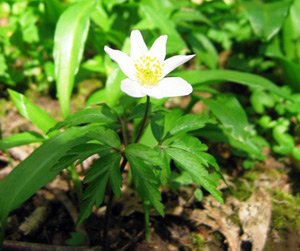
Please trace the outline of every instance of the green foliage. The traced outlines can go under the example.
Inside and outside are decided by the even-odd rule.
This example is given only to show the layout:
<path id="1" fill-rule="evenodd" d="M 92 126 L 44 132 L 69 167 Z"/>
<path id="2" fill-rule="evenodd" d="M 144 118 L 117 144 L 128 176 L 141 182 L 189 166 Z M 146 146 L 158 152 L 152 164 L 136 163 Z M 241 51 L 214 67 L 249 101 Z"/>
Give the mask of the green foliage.
<path id="1" fill-rule="evenodd" d="M 30 101 L 23 95 L 19 93 L 9 89 L 9 93 L 11 98 L 15 104 L 20 114 L 24 117 L 28 119 L 40 129 L 45 133 L 52 127 L 55 125 L 55 121 L 52 119 L 48 113 L 34 104 Z"/>
<path id="2" fill-rule="evenodd" d="M 250 2 L 244 2 L 243 5 L 245 7 L 248 14 L 251 25 L 256 34 L 260 37 L 266 40 L 269 40 L 280 31 L 280 29 L 288 13 L 290 5 L 293 1 L 279 1 L 277 2 L 268 3 Z"/>
<path id="3" fill-rule="evenodd" d="M 42 1 L 3 1 L 0 5 L 0 81 L 4 96 L 8 93 L 21 115 L 37 126 L 44 134 L 28 131 L 1 139 L 0 150 L 36 142 L 42 143 L 28 158 L 17 166 L 0 185 L 0 212 L 3 236 L 9 212 L 17 207 L 55 177 L 61 170 L 81 163 L 90 156 L 96 156 L 84 179 L 85 187 L 80 207 L 79 225 L 91 214 L 93 206 L 99 207 L 103 203 L 106 191 L 111 189 L 117 198 L 121 195 L 122 172 L 128 160 L 133 184 L 144 205 L 146 217 L 149 223 L 149 206 L 153 206 L 160 215 L 164 215 L 160 186 L 175 189 L 193 184 L 195 198 L 200 201 L 205 196 L 201 189 L 205 189 L 219 201 L 223 202 L 221 193 L 217 188 L 219 179 L 224 179 L 218 163 L 219 158 L 208 153 L 208 147 L 218 141 L 228 145 L 232 154 L 242 158 L 244 168 L 251 168 L 256 161 L 265 159 L 262 147 L 267 146 L 276 154 L 292 156 L 300 160 L 299 139 L 295 135 L 299 135 L 300 107 L 299 85 L 300 57 L 300 0 L 260 2 L 254 1 L 241 2 L 237 1 L 226 2 L 221 0 L 207 1 L 197 4 L 192 1 L 161 0 L 115 1 L 69 1 L 46 0 Z M 185 99 L 181 106 L 185 109 L 171 108 L 179 104 L 177 99 L 152 100 L 144 120 L 146 104 L 133 98 L 124 97 L 119 84 L 125 77 L 121 70 L 103 53 L 104 44 L 129 54 L 130 41 L 128 37 L 131 29 L 141 29 L 149 49 L 155 39 L 162 34 L 168 35 L 167 48 L 167 58 L 175 54 L 197 54 L 194 59 L 171 75 L 182 78 L 193 85 L 194 91 L 191 99 Z M 57 123 L 54 119 L 24 96 L 25 90 L 34 89 L 44 94 L 53 93 L 54 81 L 64 120 Z M 97 79 L 101 87 L 86 98 L 85 107 L 102 102 L 101 106 L 86 108 L 70 114 L 70 104 L 73 91 L 79 81 Z M 206 104 L 204 109 L 196 112 L 201 114 L 189 114 L 199 100 Z M 144 121 L 146 126 L 139 143 L 134 141 Z M 77 236 L 73 233 L 67 244 L 78 245 Z M 241 185 L 240 198 L 250 195 Z M 81 183 L 80 178 L 73 183 Z M 73 177 L 77 175 L 73 168 Z"/>
<path id="4" fill-rule="evenodd" d="M 55 45 L 54 50 L 55 68 L 56 78 L 57 94 L 59 99 L 62 112 L 65 118 L 69 115 L 70 100 L 74 84 L 74 78 L 79 68 L 79 65 L 83 54 L 84 46 L 87 37 L 89 26 L 89 16 L 94 4 L 94 1 L 90 1 L 86 2 L 80 2 L 68 8 L 60 17 L 57 23 L 55 32 L 54 45 Z"/>
<path id="5" fill-rule="evenodd" d="M 118 198 L 121 193 L 120 189 L 122 185 L 122 178 L 120 170 L 119 165 L 121 159 L 121 155 L 118 153 L 110 153 L 100 158 L 94 162 L 91 168 L 85 178 L 84 183 L 90 183 L 83 195 L 83 202 L 80 209 L 80 213 L 77 224 L 81 224 L 92 212 L 92 208 L 94 204 L 98 207 L 102 204 L 104 197 L 105 189 L 109 180 L 114 193 Z"/>
<path id="6" fill-rule="evenodd" d="M 0 150 L 3 150 L 19 146 L 37 142 L 41 142 L 45 140 L 45 139 L 43 136 L 36 132 L 32 132 L 28 131 L 29 132 L 18 133 L 20 134 L 15 134 L 11 136 L 1 139 L 0 144 Z"/>

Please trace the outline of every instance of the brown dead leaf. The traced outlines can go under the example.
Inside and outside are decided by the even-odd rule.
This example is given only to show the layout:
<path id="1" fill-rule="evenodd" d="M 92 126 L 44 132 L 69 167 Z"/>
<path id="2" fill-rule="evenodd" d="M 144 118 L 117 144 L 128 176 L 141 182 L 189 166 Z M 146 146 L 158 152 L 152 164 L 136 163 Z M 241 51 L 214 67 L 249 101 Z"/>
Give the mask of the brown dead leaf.
<path id="1" fill-rule="evenodd" d="M 264 248 L 267 239 L 267 235 L 270 224 L 272 208 L 271 197 L 265 190 L 261 189 L 252 194 L 250 198 L 246 202 L 242 202 L 240 208 L 238 212 L 239 217 L 241 221 L 244 233 L 241 238 L 243 240 L 252 241 L 252 251 L 262 251 Z"/>

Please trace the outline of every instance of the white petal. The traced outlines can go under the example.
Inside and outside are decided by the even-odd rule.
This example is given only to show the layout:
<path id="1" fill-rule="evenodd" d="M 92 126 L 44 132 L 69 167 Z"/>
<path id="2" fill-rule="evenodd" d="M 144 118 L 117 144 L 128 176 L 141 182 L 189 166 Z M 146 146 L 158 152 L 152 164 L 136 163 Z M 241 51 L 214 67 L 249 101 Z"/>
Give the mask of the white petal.
<path id="1" fill-rule="evenodd" d="M 128 55 L 123 52 L 118 50 L 114 50 L 106 46 L 105 45 L 104 49 L 106 53 L 110 56 L 110 58 L 116 62 L 125 75 L 131 79 L 135 79 L 135 72 L 132 60 L 131 59 Z"/>
<path id="2" fill-rule="evenodd" d="M 168 77 L 170 78 L 165 78 L 161 80 L 157 86 L 155 87 L 156 91 L 160 93 L 161 97 L 170 97 L 185 96 L 191 94 L 193 90 L 192 86 L 186 81 L 183 79 L 179 77 Z"/>
<path id="3" fill-rule="evenodd" d="M 150 88 L 144 87 L 142 88 L 142 92 L 146 95 L 153 98 L 157 99 L 161 99 L 165 96 L 162 95 L 162 93 L 161 89 L 157 86 Z"/>
<path id="4" fill-rule="evenodd" d="M 127 79 L 122 80 L 121 85 L 121 90 L 128 95 L 133 97 L 138 98 L 146 96 L 146 94 L 145 94 L 141 91 L 142 87 L 138 82 L 132 80 L 127 78 Z"/>
<path id="5" fill-rule="evenodd" d="M 151 57 L 155 57 L 162 63 L 164 61 L 166 54 L 166 49 L 167 35 L 163 35 L 156 39 L 151 48 L 149 52 L 149 54 Z"/>
<path id="6" fill-rule="evenodd" d="M 163 73 L 161 78 L 162 78 L 179 66 L 183 64 L 193 58 L 196 55 L 187 55 L 189 56 L 181 55 L 176 55 L 178 56 L 174 56 L 164 61 Z"/>
<path id="7" fill-rule="evenodd" d="M 131 33 L 130 39 L 131 43 L 131 49 L 130 56 L 132 60 L 134 60 L 139 57 L 147 54 L 148 50 L 143 38 L 141 32 L 137 30 L 133 30 Z"/>

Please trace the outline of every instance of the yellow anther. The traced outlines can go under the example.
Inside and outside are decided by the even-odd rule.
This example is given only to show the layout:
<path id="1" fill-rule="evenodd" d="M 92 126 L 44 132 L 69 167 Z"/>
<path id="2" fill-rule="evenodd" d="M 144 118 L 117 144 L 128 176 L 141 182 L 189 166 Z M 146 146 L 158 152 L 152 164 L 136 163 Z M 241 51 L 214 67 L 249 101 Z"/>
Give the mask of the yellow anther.
<path id="1" fill-rule="evenodd" d="M 159 60 L 155 57 L 145 56 L 145 55 L 140 57 L 140 60 L 137 60 L 137 64 L 134 64 L 136 71 L 136 75 L 137 79 L 140 83 L 140 84 L 145 86 L 150 87 L 157 85 L 162 75 L 162 66 L 164 65 L 161 65 Z"/>

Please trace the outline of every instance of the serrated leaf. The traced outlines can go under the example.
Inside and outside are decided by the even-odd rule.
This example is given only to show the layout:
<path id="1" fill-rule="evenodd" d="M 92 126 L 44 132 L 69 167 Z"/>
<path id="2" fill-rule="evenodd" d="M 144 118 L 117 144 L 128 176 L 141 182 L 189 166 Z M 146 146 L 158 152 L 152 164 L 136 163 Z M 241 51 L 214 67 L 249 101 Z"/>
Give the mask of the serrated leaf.
<path id="1" fill-rule="evenodd" d="M 153 148 L 160 154 L 160 156 L 162 164 L 160 166 L 160 170 L 159 175 L 160 181 L 164 186 L 167 183 L 170 177 L 171 171 L 170 162 L 167 156 L 162 150 L 161 148 L 157 147 Z"/>
<path id="2" fill-rule="evenodd" d="M 106 124 L 115 123 L 117 119 L 114 114 L 111 113 L 108 109 L 104 108 L 88 108 L 79 111 L 67 117 L 65 120 L 58 123 L 55 126 L 49 130 L 49 133 L 53 131 L 58 130 L 62 128 L 67 128 L 84 124 L 93 123 Z"/>
<path id="3" fill-rule="evenodd" d="M 135 158 L 137 158 L 147 162 L 154 166 L 161 166 L 162 164 L 161 154 L 154 149 L 142 144 L 138 143 L 133 143 L 135 144 L 131 144 L 126 147 L 125 150 L 126 155 L 131 156 Z"/>
<path id="4" fill-rule="evenodd" d="M 74 78 L 78 70 L 84 49 L 84 45 L 87 37 L 89 26 L 89 17 L 95 1 L 81 1 L 67 8 L 60 16 L 56 26 L 54 42 L 54 54 L 56 82 L 58 97 L 63 115 L 66 117 L 69 115 L 71 94 L 74 86 Z"/>
<path id="5" fill-rule="evenodd" d="M 197 156 L 192 153 L 182 149 L 173 147 L 168 148 L 164 150 L 176 163 L 180 165 L 180 167 L 184 170 L 189 173 L 194 182 L 198 185 L 200 185 L 201 181 L 200 181 L 202 177 L 204 177 L 208 175 L 208 173 L 202 162 Z"/>
<path id="6" fill-rule="evenodd" d="M 120 139 L 118 135 L 115 131 L 101 127 L 97 126 L 99 127 L 97 129 L 90 132 L 86 135 L 93 139 L 97 140 L 102 143 L 116 149 L 120 149 L 121 145 Z"/>
<path id="7" fill-rule="evenodd" d="M 165 117 L 163 113 L 155 113 L 155 114 L 151 119 L 151 129 L 154 136 L 157 141 L 160 142 L 162 138 L 164 133 Z"/>
<path id="8" fill-rule="evenodd" d="M 10 89 L 8 89 L 8 92 L 10 96 L 17 108 L 20 114 L 24 117 L 28 119 L 40 129 L 45 133 L 52 127 L 55 125 L 55 122 L 49 114 L 45 111 L 31 102 L 23 95 L 17 92 Z"/>
<path id="9" fill-rule="evenodd" d="M 199 129 L 205 126 L 205 124 L 209 122 L 211 120 L 206 117 L 206 116 L 195 114 L 188 114 L 181 117 L 177 120 L 176 121 L 173 126 L 169 132 L 170 135 L 173 135 L 183 133 L 194 130 Z"/>
<path id="10" fill-rule="evenodd" d="M 81 163 L 86 159 L 91 156 L 95 154 L 97 154 L 102 157 L 110 153 L 111 148 L 110 147 L 98 144 L 90 143 L 86 143 L 74 147 L 69 150 L 66 154 L 66 155 L 61 158 L 58 162 L 58 163 L 53 166 L 52 170 L 55 170 L 60 171 L 65 168 L 73 164 L 77 165 Z"/>
<path id="11" fill-rule="evenodd" d="M 38 142 L 42 142 L 46 139 L 43 136 L 36 132 L 32 132 L 28 131 L 30 132 L 25 132 L 17 134 L 1 139 L 0 140 L 0 150 L 3 150 L 14 147 L 28 144 Z"/>
<path id="12" fill-rule="evenodd" d="M 80 213 L 77 224 L 80 224 L 91 214 L 93 205 L 98 207 L 102 204 L 104 197 L 106 187 L 109 179 L 113 191 L 117 198 L 121 193 L 122 179 L 120 167 L 121 154 L 114 152 L 96 160 L 93 164 L 86 177 L 84 181 L 86 183 L 91 182 L 91 183 L 84 192 L 83 197 L 83 202 L 80 211 Z"/>
<path id="13" fill-rule="evenodd" d="M 142 200 L 143 201 L 150 201 L 156 210 L 164 217 L 163 205 L 161 202 L 161 195 L 159 189 L 159 183 L 153 171 L 153 166 L 147 164 L 140 159 L 127 153 L 126 152 L 126 156 L 130 164 L 133 180 L 138 193 Z"/>
<path id="14" fill-rule="evenodd" d="M 211 180 L 211 177 L 207 176 L 209 177 L 203 177 L 200 181 L 200 185 L 204 188 L 214 197 L 221 203 L 224 203 L 224 201 L 220 192 L 217 188 L 218 183 L 214 182 L 212 178 Z"/>

